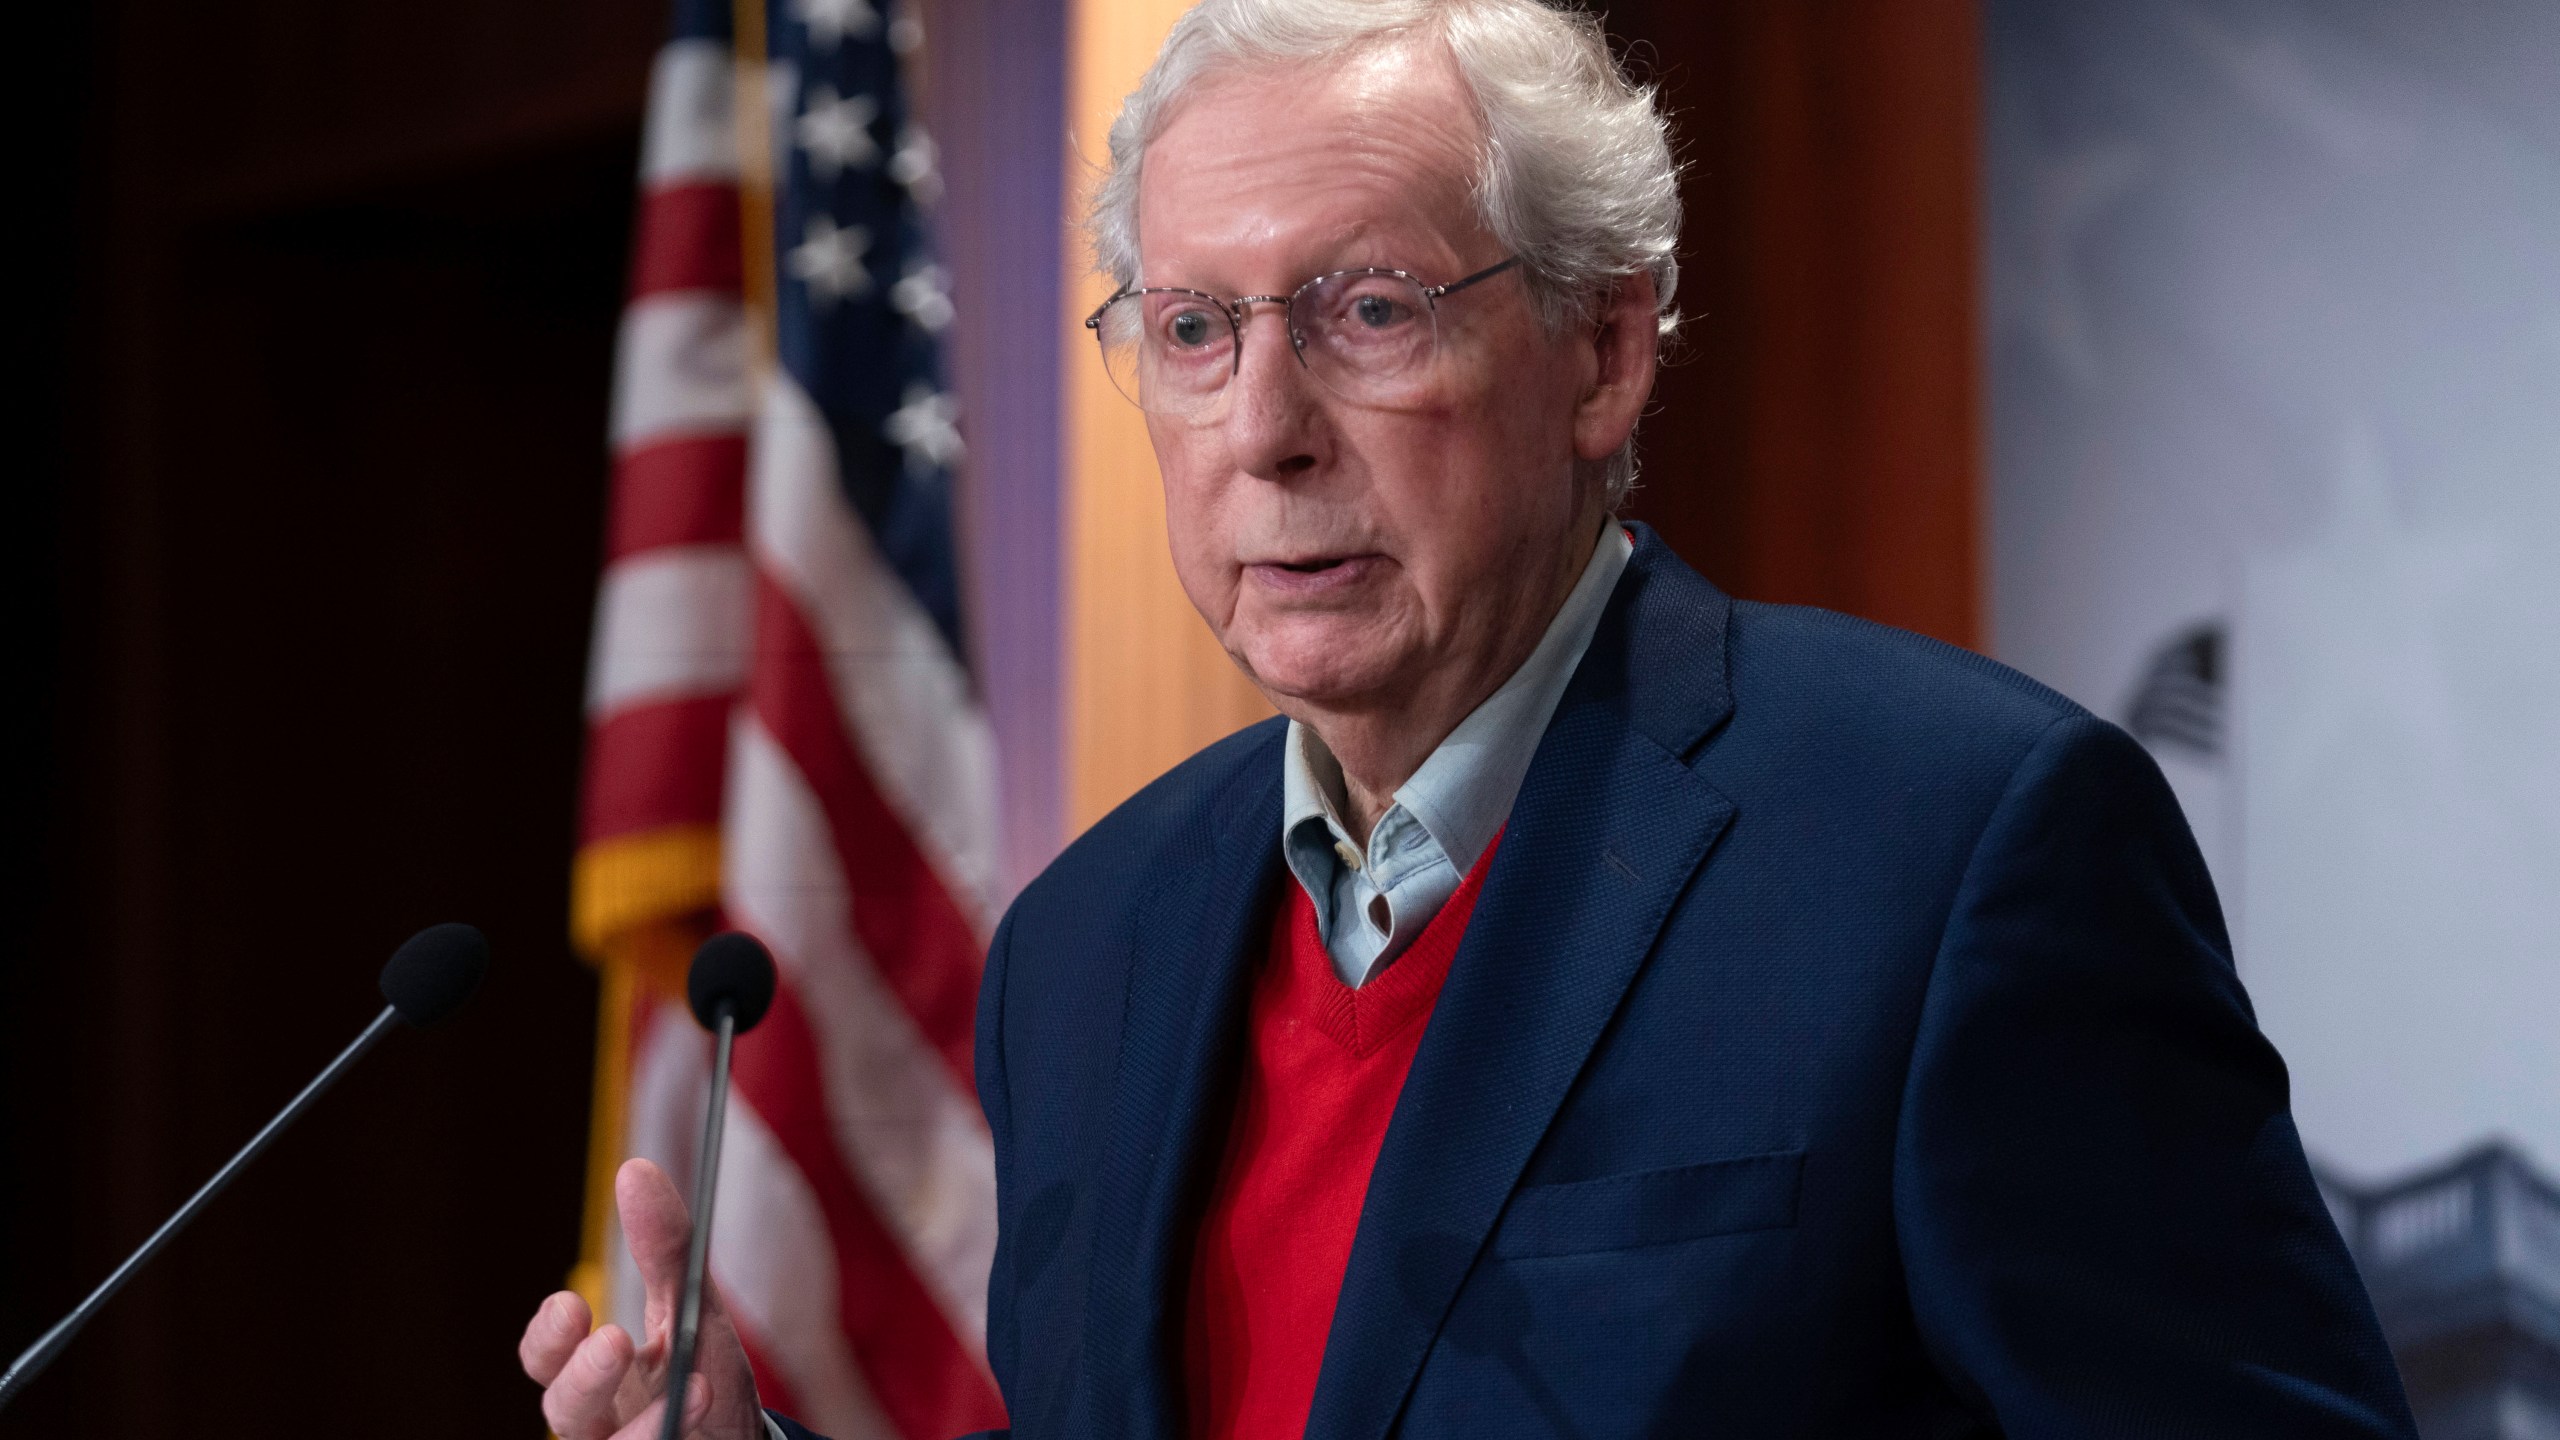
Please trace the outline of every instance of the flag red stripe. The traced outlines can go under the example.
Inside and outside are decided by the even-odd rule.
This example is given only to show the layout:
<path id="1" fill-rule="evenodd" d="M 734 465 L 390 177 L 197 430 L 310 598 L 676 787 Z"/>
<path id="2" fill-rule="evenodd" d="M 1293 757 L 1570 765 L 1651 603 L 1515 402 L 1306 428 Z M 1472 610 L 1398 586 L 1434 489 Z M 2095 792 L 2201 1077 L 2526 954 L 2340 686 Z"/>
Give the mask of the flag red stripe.
<path id="1" fill-rule="evenodd" d="M 630 271 L 630 297 L 635 299 L 672 290 L 714 290 L 735 293 L 742 289 L 740 201 L 736 186 L 727 182 L 678 185 L 644 192 L 640 199 Z"/>
<path id="2" fill-rule="evenodd" d="M 973 928 L 899 816 L 884 799 L 836 706 L 820 645 L 789 594 L 759 569 L 756 602 L 757 656 L 749 692 L 757 717 L 789 756 L 822 808 L 849 889 L 855 935 L 930 1045 L 942 1055 L 965 1090 L 973 1085 L 970 1053 L 982 949 Z M 880 683 L 897 683 L 884 664 Z"/>
<path id="3" fill-rule="evenodd" d="M 602 718 L 590 728 L 580 830 L 582 844 L 658 827 L 681 824 L 715 825 L 720 819 L 729 716 L 735 697 L 714 695 L 636 705 Z"/>
<path id="4" fill-rule="evenodd" d="M 755 1110 L 815 1197 L 837 1251 L 840 1317 L 849 1346 L 884 1414 L 908 1440 L 945 1440 L 960 1433 L 1005 1425 L 1001 1401 L 861 1189 L 836 1145 L 824 1100 L 816 1037 L 791 985 L 783 984 L 758 1029 L 740 1039 L 732 1059 L 736 1090 Z"/>
<path id="5" fill-rule="evenodd" d="M 614 465 L 612 513 L 607 538 L 608 562 L 661 546 L 743 543 L 747 438 L 743 434 L 682 436 L 645 444 L 619 457 Z"/>

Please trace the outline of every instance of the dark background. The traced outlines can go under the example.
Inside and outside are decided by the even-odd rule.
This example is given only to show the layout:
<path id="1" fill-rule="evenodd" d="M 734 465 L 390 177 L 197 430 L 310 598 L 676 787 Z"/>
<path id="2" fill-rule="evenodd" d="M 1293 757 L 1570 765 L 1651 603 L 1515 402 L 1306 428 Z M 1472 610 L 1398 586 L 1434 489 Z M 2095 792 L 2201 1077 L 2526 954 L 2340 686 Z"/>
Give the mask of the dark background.
<path id="1" fill-rule="evenodd" d="M 640 109 L 662 18 L 653 0 L 444 0 L 432 7 L 123 0 L 29 12 L 17 97 L 34 154 L 19 234 L 41 256 L 19 315 L 21 421 L 5 580 L 18 657 L 7 803 L 32 852 L 7 870 L 20 921 L 0 986 L 0 1348 L 13 1354 L 93 1284 L 372 1015 L 377 965 L 410 930 L 449 917 L 483 925 L 499 955 L 483 996 L 445 1033 L 395 1036 L 122 1296 L 0 1422 L 0 1435 L 539 1433 L 512 1344 L 525 1315 L 575 1258 L 595 986 L 565 942 L 584 657 L 606 477 L 603 435 Z M 1746 594 L 1830 604 L 1967 641 L 1975 631 L 1974 22 L 1968 3 L 1651 0 L 1612 8 L 1612 24 L 1681 112 L 1690 161 L 1686 360 L 1665 375 L 1638 509 L 1715 578 Z"/>

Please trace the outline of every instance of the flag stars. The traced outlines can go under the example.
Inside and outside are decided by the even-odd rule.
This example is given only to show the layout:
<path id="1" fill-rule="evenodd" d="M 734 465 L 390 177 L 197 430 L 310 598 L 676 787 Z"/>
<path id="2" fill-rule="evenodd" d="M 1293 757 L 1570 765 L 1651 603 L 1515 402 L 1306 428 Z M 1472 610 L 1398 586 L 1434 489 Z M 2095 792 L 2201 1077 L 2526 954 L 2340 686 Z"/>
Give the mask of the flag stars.
<path id="1" fill-rule="evenodd" d="M 867 38 L 880 28 L 881 17 L 869 0 L 793 0 L 792 13 L 806 27 L 810 43 L 815 50 L 832 53 L 846 37 Z"/>
<path id="2" fill-rule="evenodd" d="M 870 232 L 864 226 L 839 226 L 827 215 L 812 215 L 806 223 L 803 242 L 789 251 L 786 262 L 791 275 L 805 283 L 814 304 L 827 305 L 869 293 L 874 286 L 864 262 L 871 245 Z"/>
<path id="3" fill-rule="evenodd" d="M 868 94 L 839 97 L 832 86 L 821 83 L 810 88 L 796 127 L 797 144 L 807 153 L 812 174 L 822 183 L 832 183 L 845 169 L 866 169 L 880 161 L 880 149 L 870 130 L 878 115 L 878 102 Z"/>
<path id="4" fill-rule="evenodd" d="M 964 448 L 956 423 L 959 408 L 955 398 L 924 383 L 911 383 L 904 392 L 904 404 L 885 419 L 882 431 L 883 437 L 903 451 L 909 472 L 947 467 L 959 460 Z"/>
<path id="5" fill-rule="evenodd" d="M 949 275 L 941 265 L 918 261 L 910 264 L 904 275 L 890 288 L 888 299 L 891 308 L 906 316 L 927 333 L 938 333 L 948 325 L 954 316 L 954 308 L 948 295 Z"/>

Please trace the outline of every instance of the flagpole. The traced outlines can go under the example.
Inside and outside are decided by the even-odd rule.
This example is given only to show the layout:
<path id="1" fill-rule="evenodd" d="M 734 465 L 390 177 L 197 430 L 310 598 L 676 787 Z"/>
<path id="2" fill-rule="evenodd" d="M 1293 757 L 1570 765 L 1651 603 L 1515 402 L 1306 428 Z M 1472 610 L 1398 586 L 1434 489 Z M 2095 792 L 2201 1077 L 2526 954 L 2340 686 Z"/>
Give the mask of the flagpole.
<path id="1" fill-rule="evenodd" d="M 587 1178 L 580 1250 L 567 1282 L 586 1300 L 597 1324 L 613 1318 L 616 1241 L 615 1180 L 632 1141 L 632 1074 L 642 1026 L 657 1006 L 682 995 L 687 959 L 711 928 L 719 903 L 720 837 L 715 816 L 689 816 L 681 821 L 582 843 L 573 865 L 571 930 L 576 949 L 596 966 L 600 980 Z M 745 436 L 752 443 L 752 411 L 776 362 L 775 134 L 770 95 L 767 12 L 764 0 L 732 0 L 729 138 L 736 158 L 740 235 L 739 297 L 744 311 L 744 361 L 751 405 Z M 714 118 L 687 111 L 681 123 L 700 131 Z M 652 114 L 670 100 L 652 88 Z M 725 276 L 699 281 L 725 287 Z"/>
<path id="2" fill-rule="evenodd" d="M 740 206 L 744 296 L 750 332 L 749 361 L 751 372 L 760 379 L 775 357 L 776 234 L 773 114 L 768 93 L 770 68 L 764 0 L 733 0 L 733 40 L 737 79 L 736 132 L 740 165 Z"/>

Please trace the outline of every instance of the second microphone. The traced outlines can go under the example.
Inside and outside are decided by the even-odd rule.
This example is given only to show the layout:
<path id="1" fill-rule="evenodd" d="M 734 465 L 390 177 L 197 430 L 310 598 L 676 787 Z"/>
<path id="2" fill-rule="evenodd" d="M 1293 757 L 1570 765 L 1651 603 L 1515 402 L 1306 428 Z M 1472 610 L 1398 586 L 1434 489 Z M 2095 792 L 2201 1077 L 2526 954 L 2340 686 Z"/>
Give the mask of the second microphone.
<path id="1" fill-rule="evenodd" d="M 687 976 L 687 999 L 695 1018 L 715 1036 L 715 1053 L 693 1188 L 692 1227 L 686 1266 L 678 1296 L 677 1321 L 670 1358 L 662 1440 L 677 1440 L 696 1354 L 733 1046 L 736 1036 L 753 1028 L 769 1010 L 776 987 L 776 970 L 768 949 L 753 937 L 737 931 L 713 935 L 697 950 Z"/>

